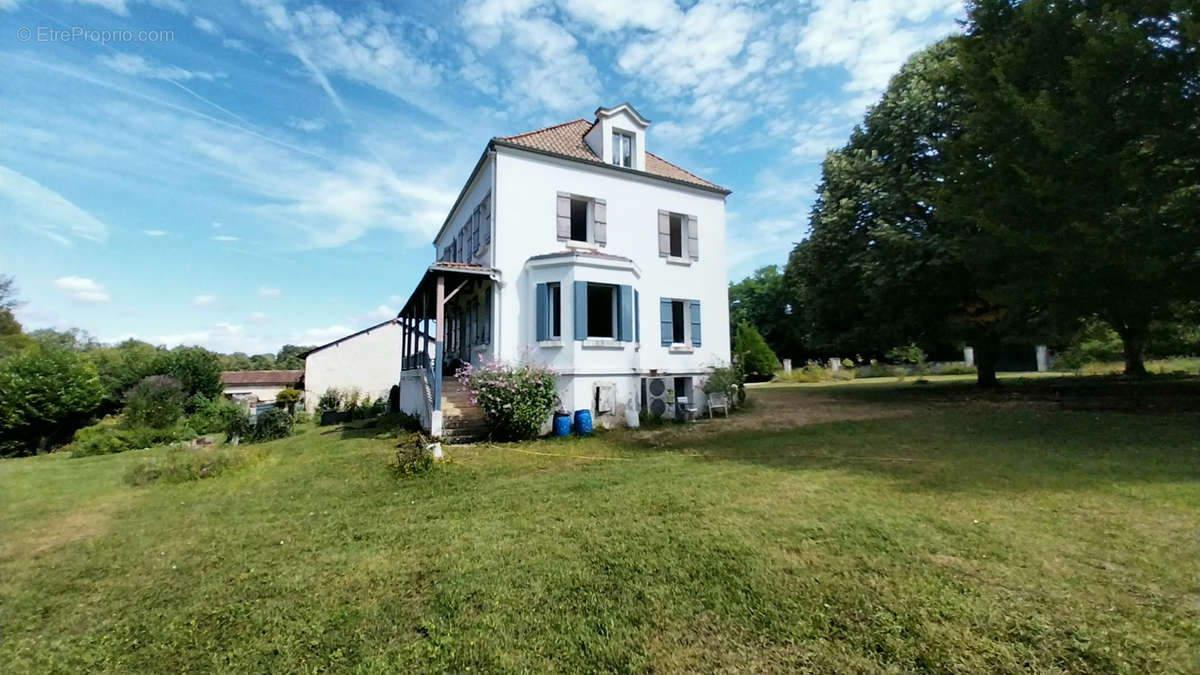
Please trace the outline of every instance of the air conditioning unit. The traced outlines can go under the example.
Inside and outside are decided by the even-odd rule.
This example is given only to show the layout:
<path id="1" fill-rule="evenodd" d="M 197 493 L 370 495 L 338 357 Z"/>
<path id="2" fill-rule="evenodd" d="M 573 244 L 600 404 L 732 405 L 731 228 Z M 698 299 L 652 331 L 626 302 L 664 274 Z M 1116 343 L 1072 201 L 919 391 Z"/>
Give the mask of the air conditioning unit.
<path id="1" fill-rule="evenodd" d="M 651 415 L 660 416 L 669 416 L 674 414 L 674 401 L 673 380 L 669 378 L 645 378 L 645 405 L 647 410 Z"/>

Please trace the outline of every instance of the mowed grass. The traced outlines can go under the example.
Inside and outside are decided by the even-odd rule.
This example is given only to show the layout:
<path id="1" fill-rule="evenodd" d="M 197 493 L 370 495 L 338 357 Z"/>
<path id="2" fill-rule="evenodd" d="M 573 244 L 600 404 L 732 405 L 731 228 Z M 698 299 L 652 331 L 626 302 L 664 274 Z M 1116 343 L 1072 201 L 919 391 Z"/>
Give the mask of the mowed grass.
<path id="1" fill-rule="evenodd" d="M 1200 631 L 1196 578 L 1200 516 L 1200 423 L 1194 415 L 1055 411 L 1033 405 L 907 405 L 900 416 L 776 429 L 760 407 L 758 430 L 733 430 L 718 421 L 686 433 L 613 433 L 590 439 L 450 450 L 454 461 L 423 477 L 402 479 L 390 472 L 395 442 L 360 432 L 316 432 L 266 445 L 266 456 L 213 478 L 184 484 L 124 485 L 122 475 L 151 450 L 79 460 L 56 455 L 0 462 L 4 551 L 0 571 L 4 631 L 0 651 L 4 672 L 172 672 L 667 671 L 1196 672 Z M 804 408 L 834 390 L 777 387 L 753 392 L 763 402 Z"/>

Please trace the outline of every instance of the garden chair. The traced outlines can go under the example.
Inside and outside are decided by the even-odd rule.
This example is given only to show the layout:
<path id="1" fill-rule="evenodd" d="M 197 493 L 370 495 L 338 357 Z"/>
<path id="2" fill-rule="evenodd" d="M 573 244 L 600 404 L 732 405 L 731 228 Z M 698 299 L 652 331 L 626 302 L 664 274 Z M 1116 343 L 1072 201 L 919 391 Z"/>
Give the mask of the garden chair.
<path id="1" fill-rule="evenodd" d="M 720 409 L 725 417 L 728 417 L 729 403 L 728 395 L 721 393 L 710 393 L 707 398 L 707 408 L 710 419 L 714 418 L 714 409 Z"/>

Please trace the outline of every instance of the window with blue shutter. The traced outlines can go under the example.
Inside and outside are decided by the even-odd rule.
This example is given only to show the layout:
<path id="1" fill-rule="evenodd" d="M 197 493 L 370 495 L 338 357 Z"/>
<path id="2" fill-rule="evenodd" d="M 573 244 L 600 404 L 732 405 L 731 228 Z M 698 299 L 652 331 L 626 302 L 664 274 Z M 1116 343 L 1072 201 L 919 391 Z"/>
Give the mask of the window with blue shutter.
<path id="1" fill-rule="evenodd" d="M 578 341 L 586 340 L 587 334 L 588 304 L 587 299 L 588 284 L 584 281 L 575 281 L 573 297 L 574 303 L 574 339 Z"/>
<path id="2" fill-rule="evenodd" d="M 689 302 L 690 317 L 691 325 L 691 341 L 693 346 L 697 347 L 701 346 L 701 323 L 700 302 L 694 300 Z"/>
<path id="3" fill-rule="evenodd" d="M 549 339 L 549 299 L 548 284 L 542 283 L 536 285 L 536 340 L 540 342 Z"/>
<path id="4" fill-rule="evenodd" d="M 633 341 L 633 290 L 631 286 L 625 285 L 619 286 L 618 312 L 618 340 L 625 342 L 629 342 Z"/>
<path id="5" fill-rule="evenodd" d="M 634 296 L 634 305 L 633 309 L 634 315 L 634 341 L 640 344 L 640 298 L 638 290 L 634 290 L 633 294 Z"/>
<path id="6" fill-rule="evenodd" d="M 661 342 L 662 346 L 670 346 L 672 343 L 673 333 L 672 310 L 672 299 L 662 298 L 660 304 Z"/>

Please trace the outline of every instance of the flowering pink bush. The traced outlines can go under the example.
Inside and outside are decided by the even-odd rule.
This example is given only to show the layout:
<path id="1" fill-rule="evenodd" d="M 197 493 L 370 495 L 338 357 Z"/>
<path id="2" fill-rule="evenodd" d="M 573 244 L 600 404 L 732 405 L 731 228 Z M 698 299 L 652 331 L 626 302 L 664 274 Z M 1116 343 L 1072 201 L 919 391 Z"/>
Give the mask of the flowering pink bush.
<path id="1" fill-rule="evenodd" d="M 522 440 L 535 438 L 558 403 L 554 374 L 548 368 L 526 364 L 513 365 L 500 362 L 490 362 L 477 367 L 466 364 L 455 373 L 463 388 L 470 393 L 472 402 L 481 407 L 493 437 L 502 440 Z"/>

